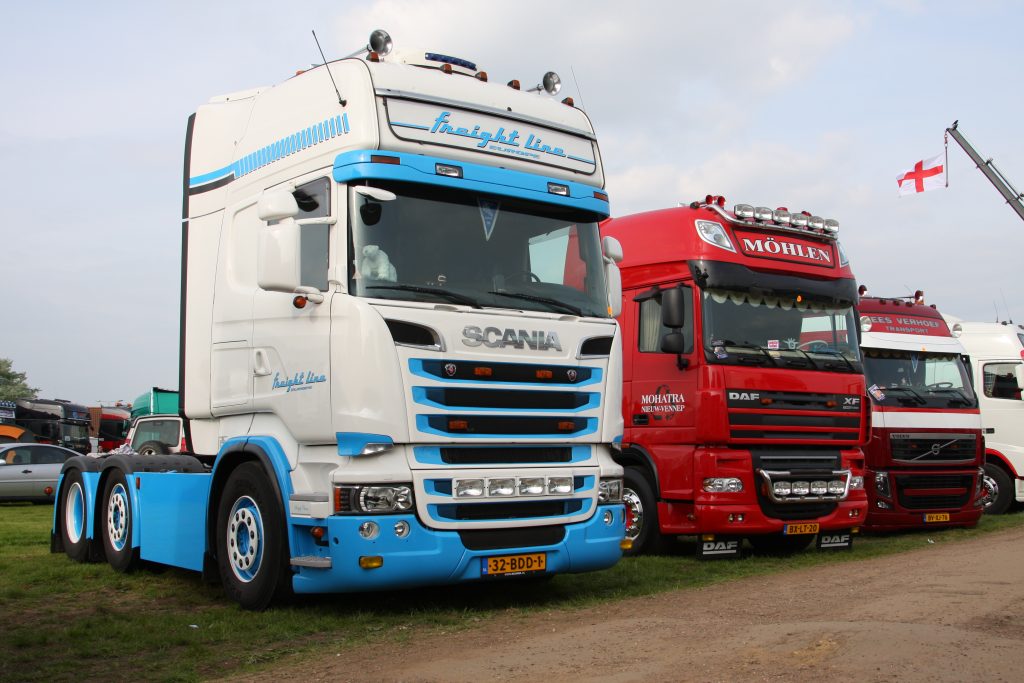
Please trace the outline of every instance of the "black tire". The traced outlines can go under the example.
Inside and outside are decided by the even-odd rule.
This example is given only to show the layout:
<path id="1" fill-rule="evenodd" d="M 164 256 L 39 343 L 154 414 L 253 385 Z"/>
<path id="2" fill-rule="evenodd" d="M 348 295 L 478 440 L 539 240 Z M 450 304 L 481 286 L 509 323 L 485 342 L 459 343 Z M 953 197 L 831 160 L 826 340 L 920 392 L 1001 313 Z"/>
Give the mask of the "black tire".
<path id="1" fill-rule="evenodd" d="M 83 562 L 88 561 L 89 551 L 89 542 L 87 536 L 90 517 L 85 494 L 85 487 L 81 472 L 75 468 L 65 473 L 60 491 L 59 507 L 56 518 L 62 543 L 66 554 L 72 561 Z"/>
<path id="2" fill-rule="evenodd" d="M 114 570 L 121 572 L 129 572 L 136 568 L 139 562 L 139 549 L 132 547 L 132 537 L 134 522 L 132 511 L 130 488 L 123 472 L 119 469 L 114 469 L 108 477 L 105 483 L 101 500 L 101 511 L 100 524 L 103 547 L 108 562 Z"/>
<path id="3" fill-rule="evenodd" d="M 987 461 L 984 466 L 985 475 L 983 484 L 986 492 L 986 501 L 984 509 L 985 514 L 1002 514 L 1008 511 L 1014 499 L 1014 491 L 1013 482 L 1009 474 L 1002 467 Z"/>
<path id="4" fill-rule="evenodd" d="M 275 597 L 284 597 L 290 591 L 290 577 L 287 534 L 281 502 L 276 495 L 261 464 L 256 462 L 248 462 L 240 465 L 230 474 L 219 502 L 216 520 L 216 551 L 218 567 L 225 593 L 228 598 L 236 602 L 244 609 L 259 610 L 265 609 Z"/>
<path id="5" fill-rule="evenodd" d="M 806 534 L 791 536 L 779 534 L 748 536 L 749 541 L 756 553 L 763 555 L 788 555 L 801 552 L 811 545 L 815 538 L 815 534 Z"/>
<path id="6" fill-rule="evenodd" d="M 624 479 L 623 500 L 626 507 L 626 537 L 633 541 L 631 549 L 623 552 L 624 556 L 634 556 L 642 554 L 655 554 L 663 551 L 665 547 L 664 539 L 660 533 L 656 497 L 642 470 L 636 467 L 625 467 Z"/>
<path id="7" fill-rule="evenodd" d="M 170 450 L 168 446 L 162 442 L 157 440 L 151 440 L 141 444 L 139 448 L 136 452 L 141 455 L 164 455 L 169 454 Z"/>

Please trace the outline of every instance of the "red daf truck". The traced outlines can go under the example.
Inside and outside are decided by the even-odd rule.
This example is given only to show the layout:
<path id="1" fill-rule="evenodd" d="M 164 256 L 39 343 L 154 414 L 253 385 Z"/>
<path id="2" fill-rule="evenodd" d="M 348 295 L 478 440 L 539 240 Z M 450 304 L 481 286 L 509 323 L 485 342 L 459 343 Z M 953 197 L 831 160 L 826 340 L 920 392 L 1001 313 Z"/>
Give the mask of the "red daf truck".
<path id="1" fill-rule="evenodd" d="M 871 437 L 865 452 L 869 508 L 864 528 L 881 531 L 932 526 L 974 526 L 984 510 L 984 440 L 978 400 L 973 388 L 964 347 L 936 308 L 925 304 L 920 290 L 910 300 L 861 296 L 859 307 L 865 372 L 872 413 Z"/>
<path id="2" fill-rule="evenodd" d="M 759 551 L 800 551 L 817 538 L 819 548 L 848 548 L 867 510 L 861 445 L 868 439 L 869 417 L 857 335 L 857 285 L 837 238 L 838 222 L 799 212 L 740 204 L 729 212 L 722 197 L 711 196 L 687 206 L 610 219 L 603 224 L 601 234 L 619 239 L 625 255 L 621 267 L 625 430 L 620 456 L 625 472 L 627 531 L 635 552 L 657 551 L 666 537 L 696 534 L 698 558 L 738 557 L 745 537 Z"/>

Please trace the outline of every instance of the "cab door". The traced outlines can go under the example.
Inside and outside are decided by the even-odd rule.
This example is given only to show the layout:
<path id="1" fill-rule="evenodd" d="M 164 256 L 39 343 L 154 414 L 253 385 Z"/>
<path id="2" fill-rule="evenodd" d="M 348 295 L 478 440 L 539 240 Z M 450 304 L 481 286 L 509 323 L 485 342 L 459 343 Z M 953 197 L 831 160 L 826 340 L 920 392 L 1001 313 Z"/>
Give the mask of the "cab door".
<path id="1" fill-rule="evenodd" d="M 635 292 L 633 297 L 627 297 L 624 314 L 632 322 L 624 332 L 623 345 L 631 359 L 631 381 L 624 391 L 624 416 L 628 429 L 632 430 L 629 440 L 641 443 L 657 462 L 662 498 L 689 498 L 692 494 L 691 469 L 684 460 L 691 451 L 695 436 L 697 375 L 693 287 L 677 283 L 670 283 L 661 287 Z M 683 354 L 667 353 L 661 350 L 662 339 L 670 330 L 661 323 L 661 292 L 676 285 L 684 289 L 685 311 L 685 324 L 682 330 L 685 341 Z"/>
<path id="2" fill-rule="evenodd" d="M 340 253 L 345 230 L 338 228 L 339 203 L 335 183 L 325 176 L 298 181 L 293 194 L 299 206 L 299 214 L 294 218 L 300 227 L 300 285 L 319 291 L 324 300 L 317 303 L 310 298 L 296 306 L 296 294 L 256 289 L 253 306 L 253 336 L 251 363 L 254 411 L 258 413 L 272 412 L 279 417 L 296 440 L 307 443 L 326 443 L 335 439 L 331 426 L 330 359 L 331 303 L 334 287 L 328 274 L 335 265 L 331 253 Z"/>

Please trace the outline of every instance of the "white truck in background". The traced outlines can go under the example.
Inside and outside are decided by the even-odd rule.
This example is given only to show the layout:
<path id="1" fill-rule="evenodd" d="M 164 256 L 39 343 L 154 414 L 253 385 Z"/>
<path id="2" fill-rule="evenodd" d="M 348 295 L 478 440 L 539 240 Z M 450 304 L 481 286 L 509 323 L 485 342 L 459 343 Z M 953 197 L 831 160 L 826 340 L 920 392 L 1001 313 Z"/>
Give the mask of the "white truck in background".
<path id="1" fill-rule="evenodd" d="M 1024 402 L 1021 389 L 1024 385 L 1024 326 L 1004 323 L 964 322 L 950 318 L 952 333 L 957 336 L 969 355 L 975 389 L 979 401 L 986 447 L 985 481 L 988 497 L 986 512 L 996 514 L 1006 512 L 1015 501 L 1024 503 Z"/>
<path id="2" fill-rule="evenodd" d="M 130 570 L 140 559 L 218 575 L 228 596 L 246 608 L 261 609 L 280 593 L 350 592 L 601 569 L 618 562 L 625 542 L 621 468 L 611 456 L 621 442 L 621 342 L 614 318 L 620 305 L 619 244 L 597 230 L 610 213 L 597 141 L 588 117 L 571 102 L 519 89 L 519 83 L 495 84 L 470 61 L 433 52 L 393 51 L 389 36 L 375 31 L 366 58 L 344 58 L 300 73 L 281 84 L 213 98 L 189 119 L 186 141 L 182 235 L 180 390 L 186 452 L 70 460 L 60 481 L 51 547 L 77 560 L 106 559 L 116 570 Z M 557 91 L 557 77 L 550 73 L 536 90 Z"/>

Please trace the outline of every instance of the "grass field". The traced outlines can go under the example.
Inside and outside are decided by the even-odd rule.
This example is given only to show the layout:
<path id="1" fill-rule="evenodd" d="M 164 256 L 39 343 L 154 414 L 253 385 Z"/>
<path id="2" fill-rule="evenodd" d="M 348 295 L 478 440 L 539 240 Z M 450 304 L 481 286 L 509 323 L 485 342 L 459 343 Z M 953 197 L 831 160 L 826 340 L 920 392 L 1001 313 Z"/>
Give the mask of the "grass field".
<path id="1" fill-rule="evenodd" d="M 968 538 L 1007 528 L 1024 526 L 1024 513 L 985 518 L 974 530 L 946 530 L 859 537 L 852 552 L 805 552 L 789 558 L 749 557 L 741 560 L 703 563 L 693 559 L 693 544 L 681 543 L 674 555 L 626 559 L 610 570 L 588 574 L 558 576 L 548 583 L 508 582 L 371 594 L 305 597 L 262 613 L 243 612 L 222 597 L 219 586 L 205 585 L 198 574 L 170 569 L 146 569 L 130 574 L 117 574 L 105 564 L 79 564 L 49 552 L 50 506 L 0 504 L 0 681 L 89 680 L 93 679 L 190 681 L 242 672 L 297 652 L 334 655 L 355 644 L 375 640 L 402 640 L 414 632 L 468 628 L 499 613 L 573 608 L 603 602 L 825 563 L 848 562 Z"/>

